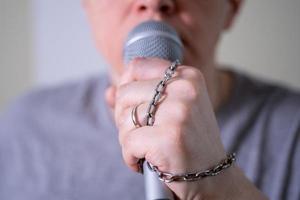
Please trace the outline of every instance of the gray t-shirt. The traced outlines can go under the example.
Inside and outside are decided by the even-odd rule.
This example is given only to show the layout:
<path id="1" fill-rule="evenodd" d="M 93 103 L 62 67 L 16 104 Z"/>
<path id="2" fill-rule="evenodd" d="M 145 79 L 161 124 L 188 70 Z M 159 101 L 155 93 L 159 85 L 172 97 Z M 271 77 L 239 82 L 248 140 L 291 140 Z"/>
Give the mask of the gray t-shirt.
<path id="1" fill-rule="evenodd" d="M 117 131 L 104 99 L 104 91 L 110 82 L 106 76 L 87 79 L 83 81 L 46 89 L 34 91 L 20 98 L 0 116 L 0 199 L 7 200 L 63 200 L 136 199 L 144 199 L 144 191 L 143 176 L 129 170 L 123 162 L 117 136 Z M 281 199 L 300 200 L 300 94 L 283 88 L 267 84 L 247 77 L 239 73 L 235 73 L 235 85 L 231 99 L 216 114 L 220 126 L 222 139 L 227 151 L 237 153 L 237 164 L 242 168 L 249 179 L 271 199 L 277 200 Z"/>

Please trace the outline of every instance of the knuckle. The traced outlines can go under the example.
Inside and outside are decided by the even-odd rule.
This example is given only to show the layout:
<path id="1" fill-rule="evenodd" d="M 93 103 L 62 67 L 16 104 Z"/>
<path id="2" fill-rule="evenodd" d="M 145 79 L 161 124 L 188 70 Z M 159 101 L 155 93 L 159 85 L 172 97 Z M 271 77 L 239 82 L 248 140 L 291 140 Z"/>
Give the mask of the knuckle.
<path id="1" fill-rule="evenodd" d="M 198 87 L 201 87 L 201 85 L 205 86 L 206 85 L 205 80 L 205 78 L 202 72 L 198 69 L 194 67 L 187 67 L 187 68 L 184 72 L 185 75 L 190 78 L 193 82 L 197 83 Z"/>
<path id="2" fill-rule="evenodd" d="M 198 94 L 198 90 L 194 83 L 192 81 L 184 79 L 181 79 L 180 81 L 179 79 L 177 84 L 180 91 L 182 91 L 182 95 L 183 93 L 188 99 L 192 99 L 192 100 L 197 98 Z"/>
<path id="3" fill-rule="evenodd" d="M 198 69 L 194 67 L 189 67 L 188 70 L 189 73 L 192 77 L 197 79 L 198 80 L 204 80 L 204 76 L 202 72 Z"/>
<path id="4" fill-rule="evenodd" d="M 127 106 L 126 105 L 126 101 L 128 97 L 128 95 L 126 95 L 126 91 L 128 91 L 129 83 L 125 83 L 127 84 L 120 85 L 116 93 L 116 103 L 122 106 L 123 107 Z"/>
<path id="5" fill-rule="evenodd" d="M 182 122 L 182 120 L 183 122 L 188 114 L 189 110 L 189 109 L 187 105 L 181 102 L 175 102 L 177 103 L 173 103 L 175 104 L 173 105 L 175 109 L 174 109 L 176 113 L 177 119 Z"/>

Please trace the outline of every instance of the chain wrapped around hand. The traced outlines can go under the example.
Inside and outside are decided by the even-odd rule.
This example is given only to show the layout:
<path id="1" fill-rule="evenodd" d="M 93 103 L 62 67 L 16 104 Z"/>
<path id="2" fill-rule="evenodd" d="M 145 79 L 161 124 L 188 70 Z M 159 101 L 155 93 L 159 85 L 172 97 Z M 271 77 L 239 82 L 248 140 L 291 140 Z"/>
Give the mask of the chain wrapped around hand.
<path id="1" fill-rule="evenodd" d="M 235 157 L 235 153 L 230 154 L 228 156 L 217 165 L 211 168 L 201 172 L 181 174 L 177 175 L 171 174 L 173 173 L 161 172 L 157 167 L 146 161 L 148 166 L 151 171 L 155 172 L 160 180 L 166 183 L 169 183 L 175 181 L 195 181 L 211 176 L 216 176 L 224 170 L 230 167 L 236 159 Z M 153 126 L 155 120 L 154 116 L 156 111 L 158 102 L 159 102 L 166 87 L 167 82 L 172 78 L 177 68 L 180 64 L 179 60 L 175 60 L 165 71 L 164 77 L 157 85 L 155 89 L 155 93 L 148 107 L 146 115 L 146 126 Z M 140 160 L 140 164 L 143 164 L 144 159 Z"/>

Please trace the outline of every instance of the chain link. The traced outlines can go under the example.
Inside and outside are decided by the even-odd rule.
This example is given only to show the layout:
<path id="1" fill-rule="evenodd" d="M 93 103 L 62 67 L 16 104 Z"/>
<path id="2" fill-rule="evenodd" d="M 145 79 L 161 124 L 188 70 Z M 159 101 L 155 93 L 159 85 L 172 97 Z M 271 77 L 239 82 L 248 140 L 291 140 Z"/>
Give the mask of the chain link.
<path id="1" fill-rule="evenodd" d="M 148 162 L 147 163 L 148 166 L 151 171 L 155 172 L 160 180 L 166 183 L 169 183 L 175 181 L 186 181 L 190 182 L 191 181 L 195 181 L 211 176 L 215 176 L 219 174 L 224 170 L 230 167 L 236 159 L 236 157 L 235 153 L 231 153 L 233 154 L 226 155 L 228 156 L 217 165 L 207 170 L 200 172 L 183 174 L 175 175 L 171 173 L 163 172 L 162 172 L 155 166 Z"/>

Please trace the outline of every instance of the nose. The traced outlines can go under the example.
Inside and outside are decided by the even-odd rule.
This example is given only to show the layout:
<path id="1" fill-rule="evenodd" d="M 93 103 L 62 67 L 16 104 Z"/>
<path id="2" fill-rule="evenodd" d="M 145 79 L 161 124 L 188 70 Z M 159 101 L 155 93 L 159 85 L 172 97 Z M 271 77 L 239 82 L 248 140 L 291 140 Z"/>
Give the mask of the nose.
<path id="1" fill-rule="evenodd" d="M 175 2 L 175 0 L 137 0 L 134 7 L 135 12 L 136 12 L 140 14 L 148 14 L 153 15 L 158 14 L 162 16 L 168 16 L 173 15 L 176 9 Z"/>

